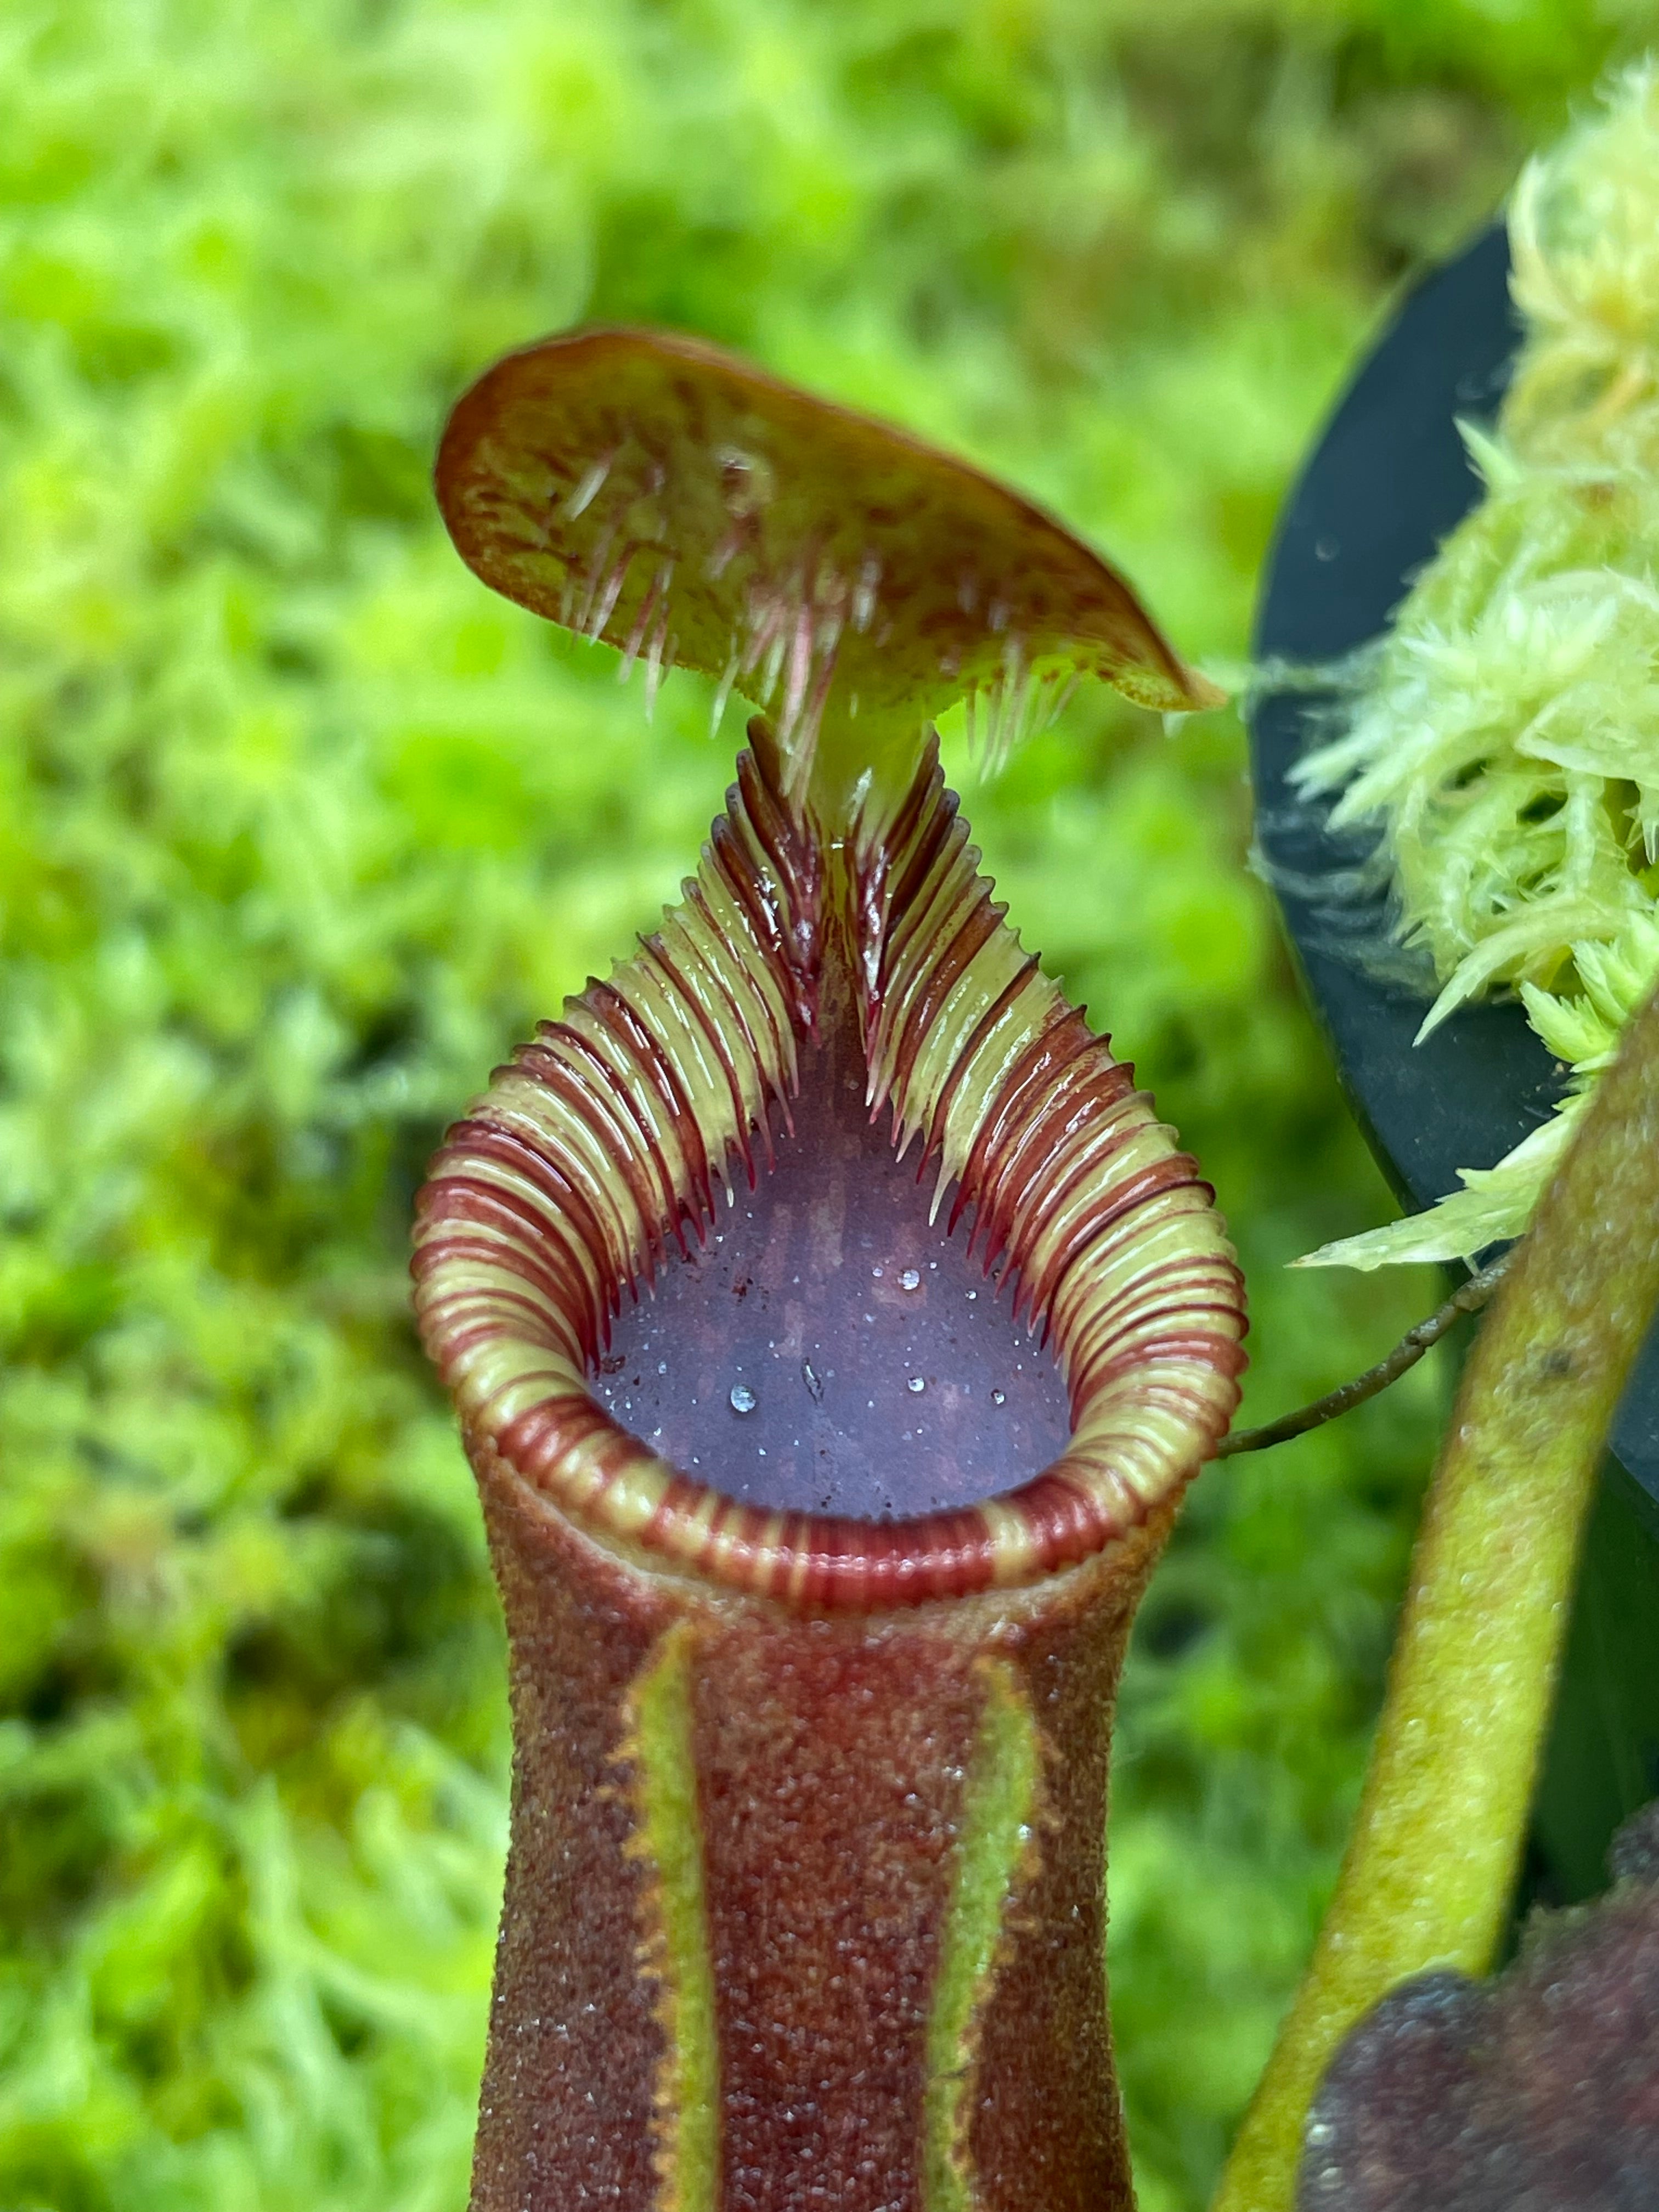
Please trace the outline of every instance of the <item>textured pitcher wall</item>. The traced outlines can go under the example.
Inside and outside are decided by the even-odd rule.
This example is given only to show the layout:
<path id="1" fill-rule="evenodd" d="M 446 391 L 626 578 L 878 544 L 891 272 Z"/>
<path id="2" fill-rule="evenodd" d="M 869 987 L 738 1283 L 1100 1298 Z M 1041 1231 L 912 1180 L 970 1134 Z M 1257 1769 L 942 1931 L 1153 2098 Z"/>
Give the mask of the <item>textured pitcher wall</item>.
<path id="1" fill-rule="evenodd" d="M 516 1764 L 512 1847 L 472 2200 L 481 2212 L 605 2203 L 643 2208 L 986 2207 L 988 2212 L 1076 2212 L 1128 2203 L 1127 2169 L 1105 2014 L 1103 1820 L 1112 1698 L 1131 1614 L 1163 1526 L 1017 1600 L 969 1598 L 870 1620 L 788 1619 L 744 1599 L 723 1602 L 605 1555 L 481 1454 L 480 1478 L 512 1636 Z"/>
<path id="2" fill-rule="evenodd" d="M 515 1760 L 512 1842 L 475 2172 L 475 2212 L 1098 2212 L 1131 2201 L 1105 2004 L 1104 1814 L 1112 1703 L 1133 1612 L 1185 1485 L 1231 1419 L 1242 1360 L 1242 1287 L 1207 1188 L 1124 1068 L 1024 952 L 989 895 L 927 725 L 944 673 L 1016 728 L 1065 655 L 1170 704 L 1200 694 L 1112 573 L 1051 523 L 969 471 L 684 342 L 614 335 L 549 344 L 502 363 L 456 411 L 439 470 L 446 514 L 467 558 L 514 595 L 666 664 L 714 665 L 764 706 L 696 877 L 637 955 L 543 1026 L 449 1137 L 420 1200 L 415 1273 L 423 1336 L 454 1395 L 482 1494 L 511 1638 Z M 815 1461 L 738 1468 L 730 1415 L 701 1474 L 655 1450 L 603 1403 L 605 1356 L 623 1302 L 659 1285 L 665 1328 L 691 1364 L 739 1345 L 822 1401 L 824 1384 L 799 1352 L 802 1310 L 829 1317 L 883 1237 L 921 1235 L 947 1197 L 950 1225 L 1064 1376 L 1071 1436 L 1049 1464 L 1021 1464 L 974 1342 L 941 1325 L 927 1342 L 927 1431 L 829 1431 Z M 924 1340 L 866 1311 L 837 1356 L 874 1395 Z M 705 1239 L 743 1219 L 757 1296 L 715 1294 Z M 936 1192 L 895 1196 L 884 1115 L 899 1155 L 917 1139 Z M 981 540 L 1014 579 L 963 575 Z M 927 565 L 943 545 L 953 567 L 942 595 Z"/>

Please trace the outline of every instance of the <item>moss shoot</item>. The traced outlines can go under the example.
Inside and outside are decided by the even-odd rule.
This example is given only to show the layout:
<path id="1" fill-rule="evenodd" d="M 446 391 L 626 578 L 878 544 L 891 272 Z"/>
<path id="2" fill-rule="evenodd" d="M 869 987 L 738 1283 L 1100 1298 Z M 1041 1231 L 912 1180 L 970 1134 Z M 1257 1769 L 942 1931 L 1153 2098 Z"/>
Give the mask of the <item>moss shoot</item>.
<path id="1" fill-rule="evenodd" d="M 671 325 L 951 446 L 1109 547 L 1196 660 L 1239 659 L 1270 525 L 1299 454 L 1401 275 L 1468 233 L 1604 67 L 1613 17 L 1594 0 L 1528 0 L 1498 28 L 1478 0 L 955 3 L 928 0 L 19 0 L 0 71 L 0 2203 L 35 2212 L 456 2212 L 465 2204 L 506 1827 L 503 1642 L 466 1464 L 409 1318 L 405 1237 L 412 1195 L 447 1114 L 515 1036 L 658 915 L 720 801 L 737 732 L 708 742 L 714 685 L 671 675 L 649 731 L 609 647 L 574 646 L 480 589 L 444 539 L 428 479 L 447 406 L 506 345 L 583 319 Z M 1145 2212 L 1188 2212 L 1206 2195 L 1334 1877 L 1438 1407 L 1429 1367 L 1351 1423 L 1200 1480 L 1143 1610 L 1119 1708 L 1110 1966 L 1119 2051 Z M 1214 1179 L 1255 1289 L 1249 1422 L 1352 1375 L 1435 1302 L 1425 1282 L 1287 1275 L 1280 1262 L 1379 1217 L 1383 1203 L 1249 875 L 1243 736 L 1220 714 L 1182 732 L 1087 690 L 967 808 L 1027 941 L 1110 1026 Z M 946 721 L 946 765 L 964 776 L 966 733 Z"/>
<path id="2" fill-rule="evenodd" d="M 1563 1109 L 1491 1170 L 1462 1171 L 1463 1188 L 1421 1215 L 1328 1246 L 1314 1261 L 1359 1267 L 1467 1256 L 1522 1231 L 1627 1021 L 1659 975 L 1659 68 L 1647 63 L 1617 84 L 1603 111 L 1524 171 L 1509 205 L 1513 293 L 1527 335 L 1495 431 L 1464 428 L 1486 495 L 1417 580 L 1385 641 L 1356 669 L 1343 733 L 1303 763 L 1298 779 L 1309 791 L 1339 791 L 1333 822 L 1378 826 L 1397 893 L 1401 937 L 1428 950 L 1440 987 L 1422 1034 L 1467 1001 L 1505 987 L 1518 992 L 1534 1031 L 1578 1079 Z"/>

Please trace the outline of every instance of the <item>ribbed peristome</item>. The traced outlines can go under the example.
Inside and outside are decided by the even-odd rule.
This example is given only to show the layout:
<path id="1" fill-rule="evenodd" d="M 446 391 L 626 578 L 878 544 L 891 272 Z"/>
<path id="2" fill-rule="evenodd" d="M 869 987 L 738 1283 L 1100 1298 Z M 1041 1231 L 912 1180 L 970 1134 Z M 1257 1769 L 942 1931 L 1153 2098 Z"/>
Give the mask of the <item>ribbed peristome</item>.
<path id="1" fill-rule="evenodd" d="M 902 804 L 884 820 L 861 817 L 834 844 L 784 801 L 776 754 L 759 725 L 695 878 L 638 954 L 540 1028 L 447 1139 L 420 1198 L 415 1265 L 422 1334 L 458 1402 L 471 1449 L 494 1451 L 554 1509 L 637 1559 L 804 1611 L 868 1613 L 1036 1580 L 1103 1550 L 1185 1483 L 1224 1431 L 1237 1401 L 1244 1326 L 1243 1285 L 1211 1194 L 1143 1092 L 1006 927 L 931 745 Z M 1021 1486 L 972 1506 L 882 1522 L 769 1510 L 731 1499 L 659 1458 L 600 1407 L 586 1387 L 622 1297 L 651 1279 L 668 1245 L 703 1236 L 735 1167 L 747 1177 L 769 1152 L 768 1113 L 787 1114 L 829 957 L 849 970 L 874 1109 L 890 1109 L 900 1151 L 919 1139 L 958 1221 L 1058 1357 L 1068 1388 L 1073 1432 L 1062 1455 Z"/>

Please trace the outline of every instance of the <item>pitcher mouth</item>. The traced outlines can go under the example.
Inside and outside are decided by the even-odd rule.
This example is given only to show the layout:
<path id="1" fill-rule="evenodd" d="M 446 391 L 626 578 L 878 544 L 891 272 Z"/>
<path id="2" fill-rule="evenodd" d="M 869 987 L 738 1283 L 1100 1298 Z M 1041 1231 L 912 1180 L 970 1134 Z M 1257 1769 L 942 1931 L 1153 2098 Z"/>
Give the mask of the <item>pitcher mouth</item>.
<path id="1" fill-rule="evenodd" d="M 816 1035 L 800 1045 L 800 1082 L 788 1124 L 774 1110 L 768 1164 L 752 1189 L 741 1187 L 685 1258 L 671 1252 L 648 1293 L 624 1299 L 591 1388 L 607 1412 L 672 1464 L 738 1503 L 872 1522 L 912 1519 L 992 1498 L 1060 1455 L 1072 1433 L 1067 1392 L 1051 1348 L 1035 1339 L 963 1224 L 951 1235 L 919 1185 L 916 1157 L 897 1158 L 885 1112 L 870 1118 L 864 1054 L 845 963 L 831 944 L 820 989 Z"/>
<path id="2" fill-rule="evenodd" d="M 908 793 L 887 820 L 858 819 L 840 843 L 787 804 L 776 753 L 758 721 L 696 878 L 635 957 L 577 998 L 504 1068 L 439 1152 L 419 1201 L 414 1267 L 422 1336 L 458 1401 L 470 1453 L 502 1462 L 550 1508 L 639 1563 L 802 1611 L 865 1613 L 1039 1581 L 1124 1539 L 1184 1485 L 1223 1435 L 1237 1402 L 1244 1322 L 1243 1285 L 1210 1190 L 1133 1079 L 1006 927 L 931 745 Z M 991 1472 L 942 1509 L 877 1518 L 754 1503 L 662 1456 L 599 1403 L 592 1385 L 621 1303 L 724 1215 L 735 1164 L 750 1187 L 771 1142 L 769 1114 L 789 1116 L 806 1051 L 820 1039 L 842 977 L 872 1117 L 890 1110 L 899 1156 L 918 1138 L 950 1216 L 1059 1369 L 1069 1401 L 1070 1435 L 1060 1454 L 1020 1482 Z"/>

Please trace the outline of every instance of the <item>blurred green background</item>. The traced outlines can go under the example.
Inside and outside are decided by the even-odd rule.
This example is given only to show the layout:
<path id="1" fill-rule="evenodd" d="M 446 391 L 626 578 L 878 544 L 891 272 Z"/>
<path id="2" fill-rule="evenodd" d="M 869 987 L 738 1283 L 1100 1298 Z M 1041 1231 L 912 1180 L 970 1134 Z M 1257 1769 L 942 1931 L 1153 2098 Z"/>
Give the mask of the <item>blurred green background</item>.
<path id="1" fill-rule="evenodd" d="M 426 484 L 445 405 L 495 350 L 583 317 L 648 319 L 706 333 L 965 451 L 1056 507 L 1126 566 L 1187 653 L 1237 661 L 1274 514 L 1297 458 L 1401 279 L 1490 213 L 1520 161 L 1652 27 L 1649 8 L 1573 0 L 0 0 L 0 2206 L 19 2212 L 460 2212 L 504 1844 L 503 1644 L 467 1472 L 409 1325 L 404 1258 L 411 1196 L 439 1131 L 517 1036 L 629 943 L 688 868 L 727 779 L 739 716 L 710 744 L 705 692 L 675 677 L 650 731 L 605 651 L 577 650 L 477 586 L 447 549 Z M 1205 1476 L 1145 1610 L 1125 1691 L 1112 1831 L 1112 1974 L 1122 2072 L 1147 2212 L 1200 2205 L 1304 1952 L 1340 1848 L 1445 1382 L 1429 1369 L 1342 1428 Z M 1179 732 L 1095 696 L 984 789 L 956 758 L 980 840 L 1025 933 L 1136 1060 L 1213 1177 L 1249 1267 L 1255 1320 L 1249 1419 L 1296 1403 L 1375 1357 L 1437 1293 L 1430 1278 L 1287 1277 L 1284 1261 L 1388 1210 L 1302 1008 L 1248 850 L 1243 738 L 1227 714 Z"/>

